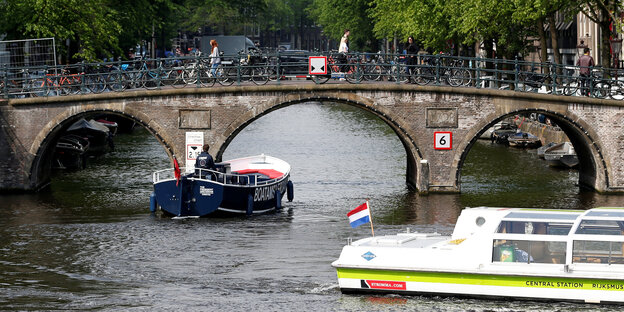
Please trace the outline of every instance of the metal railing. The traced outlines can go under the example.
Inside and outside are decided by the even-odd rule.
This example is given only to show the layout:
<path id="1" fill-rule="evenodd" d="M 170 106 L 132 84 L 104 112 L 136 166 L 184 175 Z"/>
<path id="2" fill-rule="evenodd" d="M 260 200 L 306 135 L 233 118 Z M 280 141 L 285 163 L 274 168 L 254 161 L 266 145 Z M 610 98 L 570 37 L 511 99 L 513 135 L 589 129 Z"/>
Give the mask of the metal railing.
<path id="1" fill-rule="evenodd" d="M 228 185 L 254 186 L 263 185 L 275 182 L 275 181 L 280 179 L 283 177 L 275 178 L 266 178 L 262 177 L 258 174 L 248 174 L 226 173 L 214 170 L 194 168 L 192 173 L 185 173 L 185 167 L 180 168 L 183 177 L 196 179 L 209 180 Z M 169 180 L 175 180 L 175 168 L 170 168 L 157 171 L 153 173 L 153 183 L 155 184 L 162 181 Z"/>
<path id="2" fill-rule="evenodd" d="M 0 98 L 17 98 L 112 92 L 143 89 L 183 88 L 187 87 L 203 88 L 218 85 L 222 86 L 251 84 L 256 85 L 279 84 L 288 80 L 304 78 L 318 84 L 330 81 L 354 83 L 411 83 L 421 85 L 503 89 L 521 92 L 534 92 L 573 96 L 589 96 L 601 98 L 624 99 L 624 80 L 620 79 L 623 73 L 598 67 L 591 68 L 592 75 L 585 78 L 579 76 L 581 67 L 548 63 L 535 63 L 517 59 L 513 60 L 461 57 L 445 55 L 417 55 L 366 53 L 341 54 L 336 52 L 296 53 L 276 53 L 265 54 L 242 54 L 221 56 L 222 63 L 212 66 L 210 57 L 192 56 L 97 63 L 80 63 L 62 66 L 12 67 L 5 65 L 0 68 Z M 327 75 L 308 75 L 308 56 L 327 55 Z"/>

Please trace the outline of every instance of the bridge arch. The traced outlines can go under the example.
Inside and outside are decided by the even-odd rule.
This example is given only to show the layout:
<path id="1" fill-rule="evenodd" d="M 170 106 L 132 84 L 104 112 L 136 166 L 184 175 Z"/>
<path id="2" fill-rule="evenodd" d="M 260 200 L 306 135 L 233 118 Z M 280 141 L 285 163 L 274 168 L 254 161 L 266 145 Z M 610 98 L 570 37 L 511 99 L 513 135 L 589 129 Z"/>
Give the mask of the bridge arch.
<path id="1" fill-rule="evenodd" d="M 99 114 L 116 115 L 133 121 L 145 128 L 154 136 L 165 149 L 168 156 L 172 159 L 174 154 L 172 140 L 168 138 L 167 133 L 161 125 L 142 112 L 126 106 L 123 110 L 109 109 L 87 108 L 79 111 L 73 110 L 67 110 L 56 116 L 45 125 L 38 133 L 30 148 L 30 152 L 33 157 L 29 176 L 30 184 L 35 186 L 35 190 L 46 186 L 50 179 L 50 173 L 53 154 L 55 146 L 54 145 L 65 130 L 74 123 L 82 118 Z"/>
<path id="2" fill-rule="evenodd" d="M 608 188 L 609 186 L 609 176 L 606 162 L 602 151 L 603 149 L 600 142 L 594 139 L 598 137 L 593 128 L 579 117 L 570 112 L 564 113 L 546 109 L 530 108 L 519 109 L 503 113 L 493 114 L 486 117 L 479 123 L 474 126 L 466 135 L 466 139 L 460 147 L 461 152 L 455 157 L 453 167 L 456 170 L 455 174 L 456 184 L 461 190 L 461 173 L 464 161 L 472 147 L 483 133 L 495 124 L 509 117 L 520 114 L 525 115 L 533 113 L 542 114 L 549 118 L 560 127 L 573 145 L 579 160 L 579 184 L 598 190 Z"/>
<path id="3" fill-rule="evenodd" d="M 225 151 L 234 138 L 245 128 L 254 121 L 263 116 L 273 111 L 289 106 L 307 102 L 329 102 L 346 104 L 362 109 L 371 113 L 380 119 L 391 128 L 398 137 L 405 149 L 407 162 L 406 167 L 406 181 L 409 186 L 419 190 L 426 191 L 426 179 L 419 175 L 418 165 L 423 158 L 421 151 L 418 147 L 415 139 L 402 127 L 398 121 L 392 118 L 392 114 L 383 110 L 383 107 L 376 106 L 374 101 L 368 98 L 359 96 L 352 94 L 335 94 L 329 95 L 307 94 L 292 94 L 286 96 L 278 97 L 266 104 L 259 107 L 257 106 L 240 115 L 228 128 L 218 140 L 216 145 L 220 147 L 215 157 L 218 161 L 222 160 L 222 156 Z"/>

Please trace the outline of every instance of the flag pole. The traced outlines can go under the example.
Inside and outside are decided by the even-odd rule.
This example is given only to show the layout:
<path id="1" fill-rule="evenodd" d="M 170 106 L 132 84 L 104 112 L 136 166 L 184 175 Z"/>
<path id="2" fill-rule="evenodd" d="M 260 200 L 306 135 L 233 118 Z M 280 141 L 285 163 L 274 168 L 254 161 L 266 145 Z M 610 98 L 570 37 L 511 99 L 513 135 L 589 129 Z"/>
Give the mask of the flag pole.
<path id="1" fill-rule="evenodd" d="M 375 236 L 374 232 L 373 221 L 372 215 L 372 211 L 369 204 L 369 199 L 366 199 L 366 204 L 369 212 L 369 216 L 371 228 L 373 238 Z"/>

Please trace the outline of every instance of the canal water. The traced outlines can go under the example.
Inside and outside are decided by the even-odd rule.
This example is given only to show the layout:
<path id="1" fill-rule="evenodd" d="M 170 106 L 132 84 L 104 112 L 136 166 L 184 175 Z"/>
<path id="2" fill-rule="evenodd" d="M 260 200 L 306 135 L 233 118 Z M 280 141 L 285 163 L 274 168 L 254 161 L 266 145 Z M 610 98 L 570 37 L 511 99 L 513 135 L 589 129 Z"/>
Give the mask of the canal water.
<path id="1" fill-rule="evenodd" d="M 371 205 L 376 235 L 393 234 L 408 227 L 415 231 L 450 233 L 462 208 L 468 206 L 544 207 L 584 209 L 601 205 L 622 206 L 624 197 L 602 195 L 579 189 L 577 171 L 551 169 L 531 151 L 512 149 L 479 141 L 470 152 L 462 171 L 462 194 L 421 196 L 405 187 L 406 156 L 402 145 L 390 128 L 374 116 L 355 107 L 328 103 L 305 103 L 277 110 L 252 123 L 236 137 L 225 152 L 224 159 L 263 153 L 284 159 L 292 165 L 296 199 L 281 212 L 262 216 L 214 219 L 174 220 L 149 214 L 151 171 L 171 166 L 164 150 L 145 129 L 116 137 L 116 151 L 89 163 L 87 170 L 57 173 L 49 190 L 37 194 L 1 196 L 0 241 L 0 310 L 116 310 L 141 311 L 164 310 L 191 311 L 386 311 L 407 310 L 430 311 L 515 311 L 608 310 L 617 308 L 578 304 L 404 296 L 342 295 L 337 287 L 336 275 L 330 263 L 337 258 L 348 237 L 356 239 L 370 235 L 370 227 L 350 228 L 345 214 L 369 198 Z"/>

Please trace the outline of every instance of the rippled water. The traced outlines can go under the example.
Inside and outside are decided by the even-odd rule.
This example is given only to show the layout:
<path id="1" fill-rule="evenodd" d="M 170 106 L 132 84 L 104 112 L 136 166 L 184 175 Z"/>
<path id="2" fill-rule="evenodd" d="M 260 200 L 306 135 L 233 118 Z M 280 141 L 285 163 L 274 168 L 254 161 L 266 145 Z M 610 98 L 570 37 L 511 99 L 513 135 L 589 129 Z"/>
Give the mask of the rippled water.
<path id="1" fill-rule="evenodd" d="M 1 196 L 3 217 L 0 221 L 0 310 L 140 310 L 307 311 L 311 310 L 380 311 L 408 310 L 431 311 L 516 311 L 609 310 L 615 308 L 589 305 L 427 297 L 342 295 L 337 288 L 336 275 L 330 263 L 337 258 L 347 237 L 360 238 L 370 234 L 367 226 L 350 229 L 345 213 L 370 197 L 376 234 L 391 234 L 409 227 L 415 230 L 450 233 L 462 207 L 483 205 L 528 207 L 587 208 L 600 205 L 622 206 L 622 196 L 607 196 L 580 190 L 577 185 L 578 175 L 575 171 L 553 170 L 537 158 L 534 151 L 515 150 L 480 141 L 472 148 L 462 172 L 462 195 L 419 195 L 407 189 L 405 183 L 405 151 L 395 134 L 377 118 L 359 109 L 344 105 L 307 103 L 289 107 L 270 113 L 248 126 L 227 149 L 223 159 L 261 153 L 283 158 L 293 166 L 292 179 L 295 184 L 295 200 L 278 213 L 247 218 L 176 220 L 149 215 L 150 172 L 170 165 L 163 148 L 144 130 L 116 137 L 116 152 L 91 162 L 87 170 L 56 175 L 50 190 L 38 194 Z"/>

